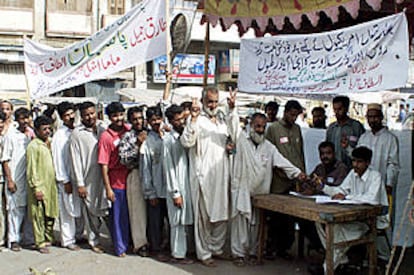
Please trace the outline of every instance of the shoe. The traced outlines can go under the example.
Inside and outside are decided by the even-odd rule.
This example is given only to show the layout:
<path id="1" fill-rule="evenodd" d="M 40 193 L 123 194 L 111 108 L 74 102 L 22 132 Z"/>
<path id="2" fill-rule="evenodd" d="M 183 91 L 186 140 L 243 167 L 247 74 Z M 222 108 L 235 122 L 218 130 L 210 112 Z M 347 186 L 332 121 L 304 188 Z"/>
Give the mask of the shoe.
<path id="1" fill-rule="evenodd" d="M 148 257 L 149 255 L 149 251 L 147 246 L 145 245 L 141 247 L 136 251 L 136 255 L 137 254 L 142 257 Z"/>
<path id="2" fill-rule="evenodd" d="M 11 245 L 10 249 L 15 252 L 17 252 L 21 251 L 22 248 L 21 247 L 17 242 L 12 242 Z"/>
<path id="3" fill-rule="evenodd" d="M 72 251 L 79 251 L 80 249 L 80 247 L 78 245 L 74 244 L 70 244 L 66 246 L 66 248 Z"/>
<path id="4" fill-rule="evenodd" d="M 49 248 L 47 247 L 42 247 L 38 248 L 38 251 L 42 254 L 49 254 L 50 252 Z"/>
<path id="5" fill-rule="evenodd" d="M 126 253 L 122 253 L 116 256 L 123 258 L 124 257 L 126 257 Z"/>
<path id="6" fill-rule="evenodd" d="M 101 254 L 105 252 L 103 248 L 104 247 L 99 246 L 101 245 L 97 245 L 95 246 L 91 246 L 91 250 L 96 253 L 99 254 Z"/>
<path id="7" fill-rule="evenodd" d="M 171 263 L 174 264 L 180 264 L 184 265 L 193 264 L 194 262 L 194 261 L 188 258 L 175 258 L 173 256 L 170 260 Z"/>
<path id="8" fill-rule="evenodd" d="M 215 262 L 212 258 L 209 258 L 205 260 L 201 260 L 201 264 L 205 265 L 203 266 L 212 267 L 217 267 L 217 266 Z"/>

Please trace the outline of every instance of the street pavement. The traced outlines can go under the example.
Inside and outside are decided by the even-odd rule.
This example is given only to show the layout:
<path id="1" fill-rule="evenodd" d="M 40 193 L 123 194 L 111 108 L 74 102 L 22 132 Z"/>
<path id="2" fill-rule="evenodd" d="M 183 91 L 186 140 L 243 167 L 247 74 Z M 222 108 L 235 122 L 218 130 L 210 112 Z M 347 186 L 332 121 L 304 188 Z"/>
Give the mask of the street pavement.
<path id="1" fill-rule="evenodd" d="M 71 251 L 65 248 L 57 247 L 51 247 L 51 254 L 40 254 L 37 250 L 25 249 L 19 252 L 14 252 L 3 248 L 0 254 L 0 275 L 20 275 L 31 274 L 28 268 L 33 268 L 39 271 L 44 271 L 48 269 L 59 275 L 63 274 L 90 275 L 95 274 L 104 275 L 108 274 L 121 275 L 135 274 L 166 275 L 182 275 L 186 274 L 209 275 L 234 274 L 241 275 L 265 275 L 269 274 L 294 275 L 302 275 L 309 274 L 307 271 L 307 263 L 311 258 L 300 259 L 296 259 L 289 261 L 278 258 L 273 261 L 267 261 L 262 265 L 240 267 L 236 267 L 231 261 L 225 261 L 217 260 L 217 267 L 213 268 L 206 267 L 197 262 L 190 265 L 183 265 L 159 262 L 151 258 L 145 258 L 132 254 L 127 254 L 125 258 L 120 258 L 113 255 L 110 239 L 107 234 L 103 234 L 101 242 L 107 252 L 103 254 L 96 254 L 89 248 L 87 244 L 81 245 L 81 251 Z M 399 273 L 399 275 L 410 275 L 414 274 L 414 249 L 410 248 L 407 251 Z"/>

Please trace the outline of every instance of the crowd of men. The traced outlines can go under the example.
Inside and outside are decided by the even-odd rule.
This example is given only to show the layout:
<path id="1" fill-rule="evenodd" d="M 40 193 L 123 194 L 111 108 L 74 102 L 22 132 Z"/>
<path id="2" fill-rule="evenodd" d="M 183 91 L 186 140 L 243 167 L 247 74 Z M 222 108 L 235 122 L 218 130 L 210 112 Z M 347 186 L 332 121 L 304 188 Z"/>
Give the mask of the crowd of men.
<path id="1" fill-rule="evenodd" d="M 384 211 L 378 219 L 378 228 L 384 229 L 389 227 L 388 195 L 394 195 L 399 171 L 398 140 L 382 123 L 384 116 L 380 104 L 369 104 L 366 117 L 371 130 L 366 132 L 362 124 L 348 116 L 349 98 L 342 96 L 335 97 L 332 105 L 337 120 L 327 127 L 326 141 L 319 144 L 320 162 L 310 176 L 305 174 L 304 150 L 301 129 L 295 122 L 304 109 L 296 100 L 286 102 L 282 118 L 277 119 L 278 103 L 270 102 L 266 107 L 266 114 L 256 113 L 250 118 L 248 127 L 242 130 L 235 105 L 237 92 L 231 91 L 224 111 L 218 107 L 219 93 L 215 87 L 206 87 L 202 93 L 201 105 L 196 99 L 181 106 L 172 105 L 165 109 L 162 105 L 130 108 L 126 111 L 120 102 L 111 102 L 105 110 L 110 122 L 109 127 L 97 118 L 96 106 L 90 102 L 83 102 L 76 108 L 72 103 L 62 102 L 56 108 L 63 125 L 52 133 L 52 119 L 46 115 L 37 116 L 31 129 L 30 111 L 22 107 L 13 112 L 11 102 L 3 101 L 0 105 L 1 158 L 5 200 L 5 216 L 0 218 L 0 238 L 13 251 L 20 251 L 22 246 L 33 245 L 41 253 L 50 253 L 49 247 L 53 242 L 54 220 L 59 218 L 61 246 L 75 251 L 80 249 L 77 242 L 86 233 L 88 243 L 94 252 L 103 254 L 104 250 L 100 243 L 100 230 L 103 223 L 109 227 L 115 256 L 124 257 L 131 247 L 133 253 L 175 263 L 189 264 L 194 261 L 187 257 L 188 249 L 194 245 L 197 259 L 210 268 L 216 266 L 215 259 L 232 259 L 237 266 L 256 262 L 259 219 L 251 200 L 252 195 L 271 193 L 284 194 L 302 188 L 329 195 L 336 199 L 351 199 L 384 206 Z M 321 248 L 326 244 L 323 226 L 276 213 L 268 213 L 266 255 L 269 260 L 275 257 L 290 258 L 289 250 L 294 240 L 294 226 L 296 222 L 314 247 Z M 335 242 L 357 238 L 366 233 L 368 226 L 363 223 L 349 223 L 335 227 Z M 323 107 L 312 110 L 315 128 L 325 128 L 326 118 Z M 346 248 L 337 248 L 334 253 L 335 267 L 346 261 Z M 383 242 L 378 240 L 379 256 L 387 259 L 389 252 Z M 81 123 L 75 126 L 75 112 L 79 110 Z M 224 250 L 225 241 L 230 239 L 230 254 Z M 166 238 L 170 240 L 167 247 L 163 242 Z M 169 248 L 171 253 L 165 254 L 165 247 Z"/>

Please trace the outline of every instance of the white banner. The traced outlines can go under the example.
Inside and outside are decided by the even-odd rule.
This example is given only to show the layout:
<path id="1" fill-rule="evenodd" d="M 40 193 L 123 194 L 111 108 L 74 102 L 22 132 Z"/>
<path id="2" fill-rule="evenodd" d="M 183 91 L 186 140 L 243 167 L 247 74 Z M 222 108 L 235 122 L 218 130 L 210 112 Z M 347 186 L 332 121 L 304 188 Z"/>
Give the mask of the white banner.
<path id="1" fill-rule="evenodd" d="M 100 79 L 135 65 L 144 63 L 166 53 L 166 32 L 167 26 L 165 1 L 144 0 L 115 22 L 80 42 L 61 49 L 57 49 L 42 45 L 26 39 L 24 44 L 25 62 L 25 68 L 30 94 L 32 99 L 43 97 L 93 80 Z"/>
<path id="2" fill-rule="evenodd" d="M 238 81 L 238 87 L 240 91 L 251 93 L 318 94 L 331 94 L 368 91 L 374 91 L 397 88 L 405 86 L 408 78 L 409 55 L 408 50 L 408 31 L 406 17 L 404 13 L 394 15 L 343 29 L 323 33 L 304 35 L 280 35 L 255 39 L 243 39 L 240 48 L 240 71 Z"/>

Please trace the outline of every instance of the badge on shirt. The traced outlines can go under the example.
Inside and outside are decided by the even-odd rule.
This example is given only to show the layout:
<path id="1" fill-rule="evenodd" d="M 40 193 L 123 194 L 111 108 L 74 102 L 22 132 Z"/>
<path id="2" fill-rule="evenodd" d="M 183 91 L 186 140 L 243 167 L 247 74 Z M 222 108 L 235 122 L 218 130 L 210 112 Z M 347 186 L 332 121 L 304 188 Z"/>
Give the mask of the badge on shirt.
<path id="1" fill-rule="evenodd" d="M 349 141 L 353 142 L 357 142 L 358 141 L 358 137 L 354 136 L 349 136 Z"/>
<path id="2" fill-rule="evenodd" d="M 280 140 L 280 144 L 284 144 L 289 142 L 289 141 L 288 137 L 281 137 Z"/>
<path id="3" fill-rule="evenodd" d="M 114 140 L 113 143 L 116 148 L 118 145 L 119 145 L 120 141 L 119 137 L 118 139 Z"/>
<path id="4" fill-rule="evenodd" d="M 331 184 L 334 183 L 334 178 L 332 177 L 327 177 L 327 183 Z"/>

